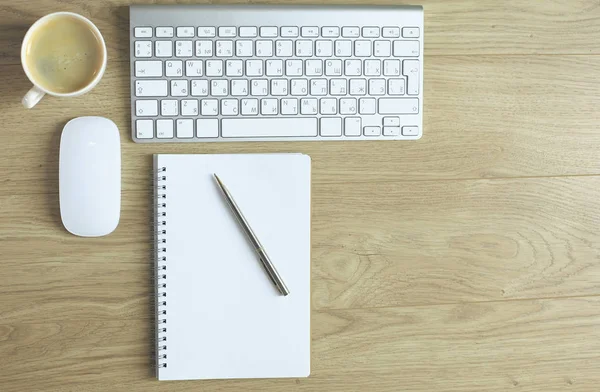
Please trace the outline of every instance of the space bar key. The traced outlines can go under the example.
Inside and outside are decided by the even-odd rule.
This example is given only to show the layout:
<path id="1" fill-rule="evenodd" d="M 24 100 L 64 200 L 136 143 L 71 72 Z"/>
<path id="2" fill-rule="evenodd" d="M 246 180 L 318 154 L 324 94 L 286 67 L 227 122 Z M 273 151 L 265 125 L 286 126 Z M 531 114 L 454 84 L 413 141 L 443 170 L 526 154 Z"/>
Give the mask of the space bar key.
<path id="1" fill-rule="evenodd" d="M 293 118 L 244 118 L 222 119 L 222 137 L 226 138 L 281 137 L 313 137 L 317 136 L 317 119 L 301 117 Z"/>

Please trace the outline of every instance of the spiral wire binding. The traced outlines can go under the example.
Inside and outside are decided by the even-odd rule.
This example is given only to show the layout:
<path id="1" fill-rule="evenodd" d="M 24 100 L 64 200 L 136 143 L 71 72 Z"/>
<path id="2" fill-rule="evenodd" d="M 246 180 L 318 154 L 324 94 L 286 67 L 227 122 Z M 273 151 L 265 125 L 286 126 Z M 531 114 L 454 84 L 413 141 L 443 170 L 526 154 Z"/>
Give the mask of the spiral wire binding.
<path id="1" fill-rule="evenodd" d="M 156 328 L 157 344 L 156 350 L 157 368 L 159 370 L 167 367 L 167 269 L 167 240 L 166 236 L 167 232 L 167 209 L 166 194 L 167 184 L 166 167 L 162 167 L 157 169 L 157 174 L 155 178 L 156 196 L 155 200 L 156 206 L 155 212 L 156 226 L 155 232 L 156 260 L 156 294 L 157 324 Z"/>

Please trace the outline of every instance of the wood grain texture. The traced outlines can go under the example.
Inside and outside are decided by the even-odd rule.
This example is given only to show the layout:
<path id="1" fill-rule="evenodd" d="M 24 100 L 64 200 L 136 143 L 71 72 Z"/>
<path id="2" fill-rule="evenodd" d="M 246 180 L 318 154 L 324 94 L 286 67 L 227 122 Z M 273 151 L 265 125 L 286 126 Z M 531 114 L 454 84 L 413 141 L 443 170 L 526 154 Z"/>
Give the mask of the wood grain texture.
<path id="1" fill-rule="evenodd" d="M 600 380 L 600 167 L 597 160 L 600 149 L 600 3 L 596 0 L 503 1 L 425 0 L 425 132 L 421 141 L 394 143 L 238 143 L 182 145 L 137 145 L 130 141 L 128 37 L 128 0 L 35 0 L 24 2 L 0 0 L 0 143 L 4 148 L 0 157 L 0 238 L 2 283 L 0 289 L 0 392 L 208 391 L 451 391 L 597 391 Z M 291 151 L 311 154 L 313 164 L 312 285 L 312 376 L 307 379 L 156 382 L 152 372 L 151 201 L 151 153 L 227 153 Z M 74 238 L 62 228 L 58 206 L 58 148 L 61 129 L 68 120 L 81 115 L 109 116 L 121 130 L 123 165 L 122 217 L 117 232 L 102 239 Z M 20 42 L 28 26 L 43 14 L 59 10 L 79 12 L 95 21 L 107 40 L 110 61 L 103 81 L 87 96 L 67 100 L 46 98 L 31 112 L 21 108 L 20 99 L 30 86 L 19 65 Z M 415 2 L 390 0 L 372 4 L 404 4 Z"/>
<path id="2" fill-rule="evenodd" d="M 312 309 L 363 308 L 540 298 L 600 295 L 600 220 L 600 207 L 594 198 L 600 188 L 600 177 L 585 177 L 496 180 L 424 181 L 389 183 L 313 184 Z M 0 197 L 0 214 L 11 219 L 0 231 L 0 238 L 9 239 L 10 246 L 4 250 L 3 272 L 14 278 L 0 286 L 0 296 L 10 296 L 11 300 L 2 306 L 2 319 L 11 322 L 59 321 L 74 318 L 101 320 L 112 315 L 120 319 L 149 318 L 150 297 L 151 225 L 149 193 L 129 192 L 124 195 L 121 224 L 113 235 L 97 239 L 81 239 L 68 234 L 60 225 L 57 194 Z M 35 242 L 36 247 L 23 253 L 23 245 Z"/>
<path id="3" fill-rule="evenodd" d="M 0 324 L 0 340 L 3 344 L 3 353 L 11 358 L 3 367 L 0 379 L 7 392 L 27 390 L 46 390 L 102 392 L 107 391 L 248 391 L 252 392 L 292 390 L 305 391 L 395 391 L 399 390 L 465 392 L 517 390 L 527 392 L 539 391 L 594 390 L 600 380 L 600 319 L 598 298 L 533 300 L 479 304 L 462 304 L 419 307 L 314 311 L 312 319 L 313 371 L 309 379 L 151 382 L 149 371 L 151 366 L 149 336 L 151 332 L 147 320 L 68 321 L 34 323 Z"/>

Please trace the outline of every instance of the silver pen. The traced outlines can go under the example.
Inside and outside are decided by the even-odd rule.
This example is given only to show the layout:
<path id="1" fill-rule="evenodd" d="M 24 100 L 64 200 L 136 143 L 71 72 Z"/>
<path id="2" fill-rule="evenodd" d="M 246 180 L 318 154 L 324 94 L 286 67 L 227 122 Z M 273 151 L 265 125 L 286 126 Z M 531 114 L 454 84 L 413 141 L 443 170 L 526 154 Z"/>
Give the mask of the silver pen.
<path id="1" fill-rule="evenodd" d="M 260 260 L 267 274 L 275 286 L 283 296 L 287 296 L 289 291 L 264 249 L 234 200 L 232 196 L 226 187 L 215 173 L 213 174 L 227 202 L 252 245 Z"/>

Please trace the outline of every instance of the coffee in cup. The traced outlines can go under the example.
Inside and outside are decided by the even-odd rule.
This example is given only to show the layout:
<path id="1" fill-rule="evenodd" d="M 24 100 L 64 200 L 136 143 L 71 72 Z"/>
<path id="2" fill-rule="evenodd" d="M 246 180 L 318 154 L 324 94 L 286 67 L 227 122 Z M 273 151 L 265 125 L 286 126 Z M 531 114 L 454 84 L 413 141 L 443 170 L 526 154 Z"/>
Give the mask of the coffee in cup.
<path id="1" fill-rule="evenodd" d="M 106 49 L 104 41 L 99 31 L 92 22 L 80 15 L 65 12 L 61 12 L 45 16 L 33 25 L 28 32 L 23 43 L 22 52 L 22 61 L 25 72 L 35 86 L 22 101 L 26 107 L 31 107 L 36 104 L 44 93 L 60 96 L 73 96 L 82 94 L 90 90 L 100 79 L 106 66 Z"/>

